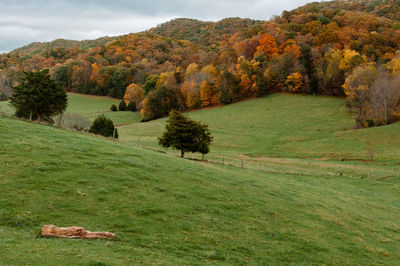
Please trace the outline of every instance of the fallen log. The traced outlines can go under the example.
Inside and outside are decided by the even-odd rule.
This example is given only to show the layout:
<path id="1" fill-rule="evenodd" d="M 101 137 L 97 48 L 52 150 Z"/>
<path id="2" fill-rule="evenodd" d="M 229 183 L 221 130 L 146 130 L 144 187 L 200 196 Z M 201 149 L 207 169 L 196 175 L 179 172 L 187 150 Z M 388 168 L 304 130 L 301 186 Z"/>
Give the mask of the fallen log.
<path id="1" fill-rule="evenodd" d="M 42 228 L 41 232 L 41 236 L 44 237 L 71 238 L 69 239 L 100 239 L 98 238 L 107 239 L 113 239 L 115 238 L 115 234 L 108 232 L 92 232 L 88 231 L 81 227 L 58 227 L 54 225 L 44 225 Z"/>

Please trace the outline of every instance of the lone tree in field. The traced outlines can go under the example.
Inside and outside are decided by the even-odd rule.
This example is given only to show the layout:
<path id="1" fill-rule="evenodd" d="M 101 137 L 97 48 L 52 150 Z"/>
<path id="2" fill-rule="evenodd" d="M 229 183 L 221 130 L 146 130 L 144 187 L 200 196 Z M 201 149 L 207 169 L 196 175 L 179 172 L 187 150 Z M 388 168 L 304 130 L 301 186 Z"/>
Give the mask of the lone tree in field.
<path id="1" fill-rule="evenodd" d="M 118 137 L 118 130 L 116 129 L 112 120 L 106 117 L 102 114 L 101 114 L 94 120 L 92 125 L 89 130 L 89 132 L 107 137 L 112 137 L 117 139 Z"/>
<path id="2" fill-rule="evenodd" d="M 159 139 L 159 144 L 162 146 L 167 148 L 172 147 L 176 149 L 181 151 L 181 156 L 183 159 L 185 152 L 193 152 L 191 153 L 199 152 L 203 154 L 203 156 L 209 152 L 209 146 L 213 138 L 212 137 L 207 125 L 192 120 L 184 116 L 176 111 L 171 111 L 165 129 L 166 129 L 162 136 Z"/>
<path id="3" fill-rule="evenodd" d="M 67 97 L 66 90 L 58 85 L 56 81 L 50 79 L 49 70 L 47 69 L 42 71 L 32 72 L 24 72 L 24 76 L 20 82 L 19 86 L 13 87 L 13 95 L 10 102 L 16 109 L 17 116 L 28 118 L 31 120 L 36 119 L 39 121 L 46 120 L 51 120 L 51 116 L 60 115 L 65 111 L 67 106 Z"/>

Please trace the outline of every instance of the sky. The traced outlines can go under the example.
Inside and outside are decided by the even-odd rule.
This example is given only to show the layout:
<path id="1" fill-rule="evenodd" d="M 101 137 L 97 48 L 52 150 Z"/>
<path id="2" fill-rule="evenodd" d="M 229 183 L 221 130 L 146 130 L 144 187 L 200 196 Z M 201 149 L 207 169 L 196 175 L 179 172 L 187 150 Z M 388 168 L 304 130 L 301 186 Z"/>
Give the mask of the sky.
<path id="1" fill-rule="evenodd" d="M 0 53 L 7 52 L 32 42 L 44 42 L 60 38 L 76 40 L 93 39 L 105 36 L 114 36 L 142 31 L 177 17 L 191 18 L 208 21 L 216 21 L 228 17 L 237 17 L 268 20 L 275 15 L 280 15 L 283 10 L 290 10 L 312 1 L 308 0 L 173 0 L 162 1 L 154 0 L 18 0 L 1 0 L 0 17 Z"/>

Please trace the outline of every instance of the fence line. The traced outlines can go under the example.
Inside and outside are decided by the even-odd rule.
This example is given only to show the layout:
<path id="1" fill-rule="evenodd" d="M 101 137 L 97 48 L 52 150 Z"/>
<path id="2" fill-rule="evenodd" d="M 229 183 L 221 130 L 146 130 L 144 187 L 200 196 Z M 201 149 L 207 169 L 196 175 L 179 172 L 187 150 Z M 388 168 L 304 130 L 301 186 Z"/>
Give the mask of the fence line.
<path id="1" fill-rule="evenodd" d="M 307 163 L 307 161 L 301 158 L 287 158 L 290 159 L 297 159 L 301 162 L 302 161 L 308 165 L 299 165 L 295 166 L 287 163 L 283 168 L 282 164 L 276 163 L 275 168 L 269 164 L 265 164 L 259 159 L 255 158 L 249 159 L 245 159 L 238 157 L 227 157 L 224 154 L 219 156 L 214 154 L 210 155 L 204 160 L 201 159 L 192 154 L 189 160 L 194 160 L 199 162 L 216 164 L 218 165 L 234 167 L 242 169 L 257 170 L 261 172 L 276 174 L 280 174 L 302 176 L 340 176 L 364 179 L 386 179 L 400 176 L 395 169 L 383 169 L 367 167 L 363 169 L 355 169 L 360 166 L 352 165 L 340 165 L 340 169 L 335 169 L 335 165 L 331 165 L 330 167 L 319 166 L 317 161 Z M 173 155 L 179 157 L 179 153 L 158 149 L 153 147 L 140 144 L 140 137 L 139 135 L 136 145 L 144 149 L 166 154 Z M 275 158 L 278 159 L 286 159 L 284 158 Z M 288 167 L 292 170 L 287 170 Z M 337 164 L 340 162 L 333 162 Z"/>

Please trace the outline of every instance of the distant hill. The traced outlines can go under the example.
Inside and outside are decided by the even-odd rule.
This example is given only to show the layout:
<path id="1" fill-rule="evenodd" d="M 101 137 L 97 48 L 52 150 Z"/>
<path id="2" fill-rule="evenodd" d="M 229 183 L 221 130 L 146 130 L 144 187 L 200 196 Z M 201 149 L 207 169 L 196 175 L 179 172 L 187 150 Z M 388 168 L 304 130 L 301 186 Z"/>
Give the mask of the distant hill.
<path id="1" fill-rule="evenodd" d="M 19 55 L 17 54 L 26 55 L 26 54 L 33 55 L 40 54 L 52 49 L 57 48 L 77 48 L 83 50 L 87 50 L 94 47 L 99 46 L 105 45 L 110 42 L 118 38 L 119 37 L 111 37 L 105 36 L 107 37 L 103 37 L 93 40 L 86 40 L 80 41 L 61 39 L 57 39 L 53 41 L 49 42 L 35 42 L 22 47 L 18 48 L 14 50 L 9 53 L 11 55 Z"/>
<path id="2" fill-rule="evenodd" d="M 315 2 L 311 3 L 297 9 L 296 9 L 290 13 L 301 13 L 312 12 L 316 13 L 322 10 L 332 10 L 337 12 L 341 10 L 347 11 L 358 12 L 364 12 L 372 14 L 376 16 L 388 18 L 394 20 L 400 20 L 400 0 L 337 0 L 339 1 Z"/>
<path id="3" fill-rule="evenodd" d="M 235 34 L 238 33 L 244 36 L 250 36 L 260 30 L 265 21 L 237 18 L 227 18 L 217 22 L 206 22 L 192 19 L 182 18 L 178 18 L 160 25 L 147 31 L 149 32 L 158 35 L 175 39 L 179 39 L 188 40 L 203 46 L 209 46 L 230 37 Z"/>

